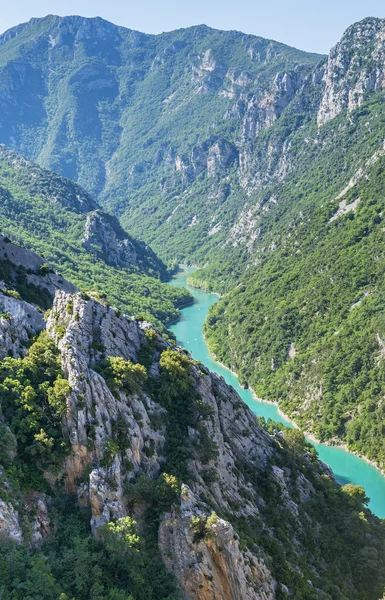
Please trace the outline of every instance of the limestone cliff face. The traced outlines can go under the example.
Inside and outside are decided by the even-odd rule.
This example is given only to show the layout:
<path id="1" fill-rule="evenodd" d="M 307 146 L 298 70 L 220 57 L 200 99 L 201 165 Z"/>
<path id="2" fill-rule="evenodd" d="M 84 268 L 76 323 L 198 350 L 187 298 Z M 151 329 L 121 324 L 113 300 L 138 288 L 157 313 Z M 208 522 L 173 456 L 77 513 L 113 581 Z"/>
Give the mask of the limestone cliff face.
<path id="1" fill-rule="evenodd" d="M 60 467 L 54 472 L 45 471 L 44 476 L 54 492 L 60 489 L 77 496 L 79 504 L 90 508 L 92 532 L 99 537 L 102 525 L 128 515 L 134 517 L 140 532 L 144 527 L 150 498 L 131 496 L 136 484 L 142 478 L 157 485 L 168 461 L 170 442 L 175 443 L 170 425 L 176 417 L 172 406 L 155 392 L 161 381 L 164 357 L 178 357 L 188 363 L 188 381 L 197 404 L 195 419 L 184 430 L 183 446 L 185 482 L 176 478 L 178 489 L 159 516 L 158 541 L 160 553 L 166 566 L 178 582 L 186 600 L 274 600 L 286 588 L 271 575 L 274 564 L 256 535 L 254 543 L 245 540 L 243 528 L 269 536 L 276 542 L 274 530 L 265 522 L 271 502 L 283 519 L 291 521 L 294 531 L 303 532 L 303 522 L 312 518 L 307 510 L 317 492 L 306 474 L 313 471 L 331 478 L 331 474 L 307 454 L 301 455 L 302 469 L 282 459 L 283 437 L 269 435 L 259 424 L 256 417 L 224 379 L 211 372 L 164 339 L 147 323 L 128 317 L 111 307 L 77 291 L 58 288 L 47 321 L 39 321 L 39 327 L 44 327 L 58 350 L 62 375 L 68 382 L 61 428 L 69 450 Z M 50 495 L 31 490 L 26 494 L 15 491 L 1 471 L 2 485 L 0 495 L 0 533 L 19 543 L 23 541 L 34 547 L 39 546 L 53 528 L 50 519 Z M 108 359 L 116 359 L 148 376 L 135 385 L 115 386 L 107 369 Z M 2 440 L 7 439 L 9 457 L 17 457 L 17 439 L 1 415 Z M 299 538 L 292 541 L 297 553 L 302 552 Z M 18 334 L 20 346 L 24 344 L 22 327 Z M 37 257 L 25 255 L 31 265 Z M 146 366 L 139 366 L 144 355 Z"/>
<path id="2" fill-rule="evenodd" d="M 137 254 L 134 246 L 128 238 L 120 240 L 117 237 L 116 232 L 101 211 L 94 211 L 88 215 L 85 227 L 85 231 L 82 243 L 84 247 L 89 249 L 94 248 L 101 252 L 106 259 L 108 263 L 113 265 L 129 267 L 137 263 Z"/>
<path id="3" fill-rule="evenodd" d="M 96 533 L 101 525 L 129 514 L 131 509 L 140 514 L 139 507 L 128 507 L 125 491 L 135 476 L 142 474 L 154 479 L 161 473 L 167 436 L 165 426 L 154 426 L 156 416 L 164 423 L 165 409 L 154 401 L 144 390 L 132 393 L 122 390 L 112 392 L 102 375 L 96 370 L 103 356 L 118 357 L 135 363 L 146 339 L 145 331 L 148 325 L 129 318 L 91 298 L 85 298 L 79 293 L 71 294 L 58 290 L 46 325 L 48 334 L 54 339 L 60 353 L 63 374 L 71 386 L 63 427 L 69 440 L 71 451 L 64 463 L 60 477 L 64 475 L 67 491 L 77 494 L 79 503 L 89 505 L 92 512 L 92 529 Z M 190 527 L 192 515 L 205 517 L 209 514 L 207 505 L 202 509 L 202 497 L 216 506 L 218 511 L 246 516 L 258 516 L 258 495 L 236 466 L 243 461 L 262 469 L 275 452 L 270 438 L 259 426 L 255 418 L 233 390 L 227 387 L 222 379 L 208 372 L 203 366 L 195 365 L 192 374 L 196 387 L 209 416 L 204 419 L 204 427 L 218 449 L 217 459 L 203 460 L 199 452 L 193 452 L 188 462 L 191 489 L 183 487 L 180 508 L 175 504 L 171 513 L 164 516 L 159 535 L 160 549 L 170 569 L 178 578 L 187 598 L 195 599 L 218 598 L 273 598 L 275 583 L 263 562 L 248 551 L 241 551 L 237 535 L 230 523 L 222 519 L 215 522 L 210 540 L 196 540 Z M 24 500 L 26 509 L 35 513 L 30 535 L 31 543 L 36 544 L 49 534 L 50 526 L 47 510 L 47 498 L 33 494 Z M 2 532 L 17 542 L 25 540 L 18 508 L 2 500 L 0 526 Z M 153 363 L 148 373 L 155 375 L 159 372 L 159 356 L 170 345 L 159 336 Z M 186 445 L 193 448 L 202 434 L 202 429 L 190 428 Z M 124 449 L 109 456 L 109 443 L 124 436 Z M 206 558 L 191 578 L 192 561 L 202 552 Z M 48 480 L 54 486 L 57 475 L 46 473 Z M 174 533 L 170 529 L 170 520 L 176 523 Z"/>
<path id="4" fill-rule="evenodd" d="M 8 355 L 16 357 L 22 356 L 30 338 L 45 328 L 42 309 L 32 302 L 23 300 L 19 292 L 14 289 L 20 277 L 20 268 L 27 286 L 33 286 L 37 302 L 41 290 L 45 290 L 47 299 L 54 296 L 56 290 L 61 289 L 71 292 L 75 291 L 76 287 L 64 279 L 45 263 L 43 259 L 34 253 L 12 243 L 6 238 L 0 234 L 0 261 L 6 261 L 7 268 L 5 272 L 7 276 L 7 281 L 0 281 L 0 360 Z"/>
<path id="5" fill-rule="evenodd" d="M 123 392 L 113 395 L 102 376 L 94 370 L 104 354 L 136 362 L 137 354 L 145 338 L 138 323 L 93 300 L 83 300 L 81 295 L 69 296 L 64 293 L 57 293 L 47 327 L 48 332 L 56 341 L 61 354 L 62 369 L 72 388 L 68 401 L 67 412 L 64 425 L 69 434 L 72 451 L 64 466 L 67 489 L 73 492 L 78 491 L 83 502 L 88 502 L 92 508 L 94 528 L 126 514 L 123 498 L 123 485 L 139 472 L 155 476 L 159 472 L 164 440 L 161 434 L 152 428 L 150 417 L 161 410 L 148 396 L 128 396 Z M 125 425 L 130 442 L 125 453 L 115 456 L 108 467 L 102 466 L 107 449 L 107 442 L 113 438 L 113 428 L 118 420 Z M 88 484 L 77 489 L 77 480 L 87 468 L 91 469 Z M 146 457 L 145 448 L 154 446 L 157 450 L 151 458 Z M 65 327 L 65 334 L 61 337 L 57 332 L 59 326 Z"/>
<path id="6" fill-rule="evenodd" d="M 113 394 L 104 379 L 95 369 L 102 355 L 120 357 L 135 363 L 145 339 L 146 324 L 142 325 L 91 299 L 86 300 L 79 294 L 73 295 L 57 292 L 46 329 L 56 342 L 61 354 L 62 370 L 72 389 L 67 401 L 67 411 L 63 424 L 70 438 L 71 452 L 64 465 L 67 489 L 78 494 L 81 503 L 90 505 L 92 512 L 92 526 L 95 533 L 103 523 L 128 515 L 129 510 L 125 496 L 125 490 L 133 478 L 140 474 L 155 478 L 161 473 L 166 441 L 165 427 L 155 430 L 152 424 L 154 415 L 161 415 L 165 410 L 145 393 L 129 394 L 123 391 Z M 211 415 L 205 424 L 209 436 L 219 449 L 217 459 L 204 463 L 196 452 L 188 462 L 192 488 L 183 487 L 180 508 L 176 505 L 171 514 L 165 515 L 159 532 L 159 544 L 166 563 L 179 580 L 187 599 L 202 600 L 213 598 L 245 598 L 266 600 L 274 597 L 274 582 L 265 564 L 250 553 L 240 550 L 237 534 L 229 523 L 220 519 L 213 529 L 215 534 L 209 542 L 195 540 L 190 528 L 192 515 L 207 516 L 208 506 L 201 511 L 202 497 L 209 499 L 221 511 L 247 517 L 258 515 L 258 494 L 237 469 L 238 462 L 243 461 L 262 469 L 274 453 L 271 439 L 259 426 L 254 416 L 222 379 L 197 365 L 193 372 L 196 388 Z M 129 441 L 124 452 L 118 453 L 107 466 L 105 460 L 109 442 L 114 436 L 114 429 L 118 420 Z M 150 371 L 157 374 L 160 352 L 169 346 L 159 337 L 157 354 Z M 202 433 L 190 428 L 186 445 L 193 445 Z M 201 552 L 206 555 L 197 572 L 191 565 Z M 212 485 L 207 483 L 214 469 L 216 476 Z M 79 485 L 79 480 L 87 471 L 89 476 Z"/>
<path id="7" fill-rule="evenodd" d="M 45 328 L 43 316 L 33 305 L 0 292 L 0 360 L 8 355 L 18 357 L 22 355 L 30 337 Z"/>
<path id="8" fill-rule="evenodd" d="M 174 573 L 183 586 L 187 598 L 196 598 L 200 600 L 233 599 L 256 600 L 268 600 L 275 598 L 275 584 L 267 567 L 248 551 L 240 551 L 239 537 L 230 523 L 210 514 L 209 507 L 203 504 L 193 493 L 188 486 L 183 486 L 179 507 L 172 512 L 165 515 L 160 527 L 159 541 L 163 559 L 168 568 Z M 202 535 L 193 532 L 194 520 L 209 523 Z"/>
<path id="9" fill-rule="evenodd" d="M 365 92 L 383 90 L 385 86 L 385 70 L 384 66 L 385 52 L 385 19 L 368 18 L 350 27 L 346 32 L 341 40 L 330 52 L 324 76 L 324 91 L 318 114 L 318 125 L 321 126 L 341 113 L 345 109 L 352 110 L 360 106 L 364 98 Z"/>
<path id="10" fill-rule="evenodd" d="M 32 491 L 23 497 L 17 497 L 11 483 L 8 479 L 2 467 L 0 467 L 1 494 L 0 498 L 0 537 L 4 537 L 18 544 L 24 541 L 28 542 L 31 548 L 38 547 L 47 538 L 51 531 L 51 521 L 48 513 L 49 497 L 42 493 Z M 4 494 L 6 500 L 1 498 Z"/>
<path id="11" fill-rule="evenodd" d="M 292 101 L 307 79 L 308 74 L 305 69 L 299 67 L 291 72 L 279 72 L 267 88 L 257 91 L 247 103 L 245 113 L 242 124 L 242 137 L 245 142 L 249 138 L 255 138 L 260 131 L 269 127 L 277 121 L 283 112 Z"/>
<path id="12" fill-rule="evenodd" d="M 118 314 L 113 310 L 93 300 L 84 300 L 80 294 L 73 296 L 58 291 L 47 325 L 47 331 L 55 340 L 61 353 L 62 369 L 72 388 L 68 403 L 65 426 L 69 433 L 73 450 L 65 466 L 68 489 L 76 490 L 76 480 L 88 465 L 97 465 L 91 476 L 91 503 L 98 507 L 95 515 L 98 519 L 104 511 L 96 499 L 105 479 L 114 479 L 116 484 L 114 510 L 119 514 L 123 509 L 121 503 L 123 479 L 129 480 L 139 472 L 154 475 L 159 474 L 163 456 L 165 433 L 163 429 L 155 431 L 151 425 L 151 415 L 163 413 L 164 409 L 144 394 L 137 396 L 124 393 L 112 394 L 104 379 L 95 369 L 103 355 L 119 357 L 136 362 L 138 353 L 145 340 L 143 329 L 137 321 Z M 196 367 L 194 374 L 197 390 L 213 415 L 207 424 L 208 435 L 217 444 L 219 453 L 215 463 L 219 479 L 208 490 L 205 478 L 213 464 L 204 465 L 198 458 L 189 460 L 189 469 L 195 481 L 195 489 L 206 493 L 222 510 L 230 510 L 235 503 L 239 506 L 238 513 L 244 515 L 257 514 L 258 510 L 254 503 L 243 498 L 236 469 L 236 460 L 245 460 L 263 467 L 273 452 L 270 438 L 257 424 L 255 417 L 240 401 L 236 393 L 225 384 L 223 380 L 205 370 L 201 371 Z M 130 432 L 130 445 L 124 458 L 131 463 L 129 472 L 124 468 L 124 460 L 117 457 L 109 469 L 100 467 L 105 451 L 105 443 L 113 435 L 113 423 L 119 418 L 125 422 Z M 156 449 L 151 458 L 146 457 L 146 447 L 152 447 Z M 199 437 L 199 432 L 191 429 L 189 435 L 192 441 Z M 159 368 L 156 360 L 150 370 L 156 373 Z M 166 348 L 168 344 L 159 338 L 160 349 Z M 250 439 L 249 434 L 254 428 L 257 439 Z M 221 397 L 221 408 L 218 407 L 218 397 Z M 90 443 L 90 427 L 93 432 Z M 245 480 L 244 487 L 250 487 Z M 234 421 L 235 410 L 237 417 Z"/>
<path id="13" fill-rule="evenodd" d="M 13 243 L 6 237 L 0 233 L 0 261 L 7 260 L 11 265 L 11 272 L 15 275 L 16 267 L 21 267 L 25 274 L 27 285 L 30 284 L 42 288 L 51 294 L 53 298 L 56 291 L 60 289 L 69 293 L 76 292 L 76 286 L 66 280 L 49 265 L 48 265 L 44 259 L 33 252 L 23 247 Z"/>
<path id="14" fill-rule="evenodd" d="M 216 178 L 215 186 L 217 179 L 225 176 L 229 168 L 237 164 L 238 158 L 238 151 L 235 146 L 225 139 L 208 139 L 202 144 L 193 148 L 189 156 L 186 157 L 176 156 L 175 161 L 175 168 L 176 172 L 181 174 L 183 185 L 187 187 L 190 184 L 204 171 L 208 179 Z"/>
<path id="15" fill-rule="evenodd" d="M 109 265 L 130 269 L 144 263 L 146 268 L 152 268 L 159 271 L 164 278 L 166 274 L 166 267 L 155 254 L 147 245 L 132 238 L 121 228 L 117 219 L 100 210 L 94 210 L 87 215 L 82 243 L 83 247 L 92 252 L 100 256 Z"/>

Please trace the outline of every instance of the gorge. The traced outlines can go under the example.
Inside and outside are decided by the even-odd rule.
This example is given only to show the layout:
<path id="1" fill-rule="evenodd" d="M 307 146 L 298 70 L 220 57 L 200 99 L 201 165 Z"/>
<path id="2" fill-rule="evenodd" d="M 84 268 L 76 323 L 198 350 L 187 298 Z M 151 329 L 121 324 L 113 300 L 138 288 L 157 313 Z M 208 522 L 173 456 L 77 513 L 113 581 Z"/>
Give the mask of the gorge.
<path id="1" fill-rule="evenodd" d="M 197 289 L 187 285 L 187 278 L 195 272 L 194 268 L 184 267 L 182 272 L 173 278 L 170 285 L 186 287 L 194 297 L 194 304 L 188 308 L 182 309 L 180 320 L 170 328 L 175 335 L 178 343 L 189 351 L 195 359 L 200 361 L 212 371 L 222 376 L 228 384 L 232 386 L 256 415 L 278 422 L 290 427 L 291 423 L 278 409 L 277 405 L 258 401 L 251 390 L 242 389 L 237 377 L 215 360 L 210 353 L 204 339 L 202 329 L 208 313 L 209 307 L 218 301 L 218 296 Z M 342 485 L 352 483 L 363 486 L 370 500 L 368 507 L 380 518 L 385 518 L 385 476 L 377 469 L 362 458 L 356 456 L 341 447 L 329 446 L 311 441 L 316 449 L 320 459 L 330 466 L 338 482 Z"/>
<path id="2" fill-rule="evenodd" d="M 4 600 L 379 600 L 385 598 L 385 375 L 385 19 L 369 17 L 350 26 L 327 56 L 303 51 L 259 36 L 198 25 L 151 36 L 98 18 L 47 15 L 13 27 L 0 36 L 0 597 Z M 196 265 L 173 277 L 180 264 Z"/>

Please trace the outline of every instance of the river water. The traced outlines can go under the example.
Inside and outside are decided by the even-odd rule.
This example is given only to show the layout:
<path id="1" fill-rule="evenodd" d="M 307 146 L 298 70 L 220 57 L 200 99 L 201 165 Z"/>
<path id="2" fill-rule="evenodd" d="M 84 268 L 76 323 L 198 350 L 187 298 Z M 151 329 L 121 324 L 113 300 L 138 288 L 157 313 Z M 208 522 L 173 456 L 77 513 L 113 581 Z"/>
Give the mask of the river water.
<path id="1" fill-rule="evenodd" d="M 241 387 L 237 378 L 229 371 L 216 362 L 209 352 L 203 336 L 202 328 L 211 305 L 218 301 L 218 296 L 195 289 L 187 285 L 186 281 L 188 276 L 194 269 L 186 267 L 186 270 L 174 277 L 170 285 L 187 288 L 194 297 L 194 304 L 181 311 L 181 319 L 175 324 L 170 327 L 177 338 L 177 342 L 191 353 L 194 359 L 199 360 L 211 370 L 224 377 L 227 383 L 233 386 L 241 397 L 256 415 L 275 420 L 291 427 L 290 423 L 281 416 L 276 405 L 257 401 L 250 390 L 245 390 Z M 318 452 L 320 459 L 331 467 L 339 484 L 353 483 L 363 486 L 367 495 L 370 499 L 369 506 L 372 511 L 381 518 L 385 518 L 385 479 L 379 471 L 364 460 L 341 448 L 328 446 L 311 442 Z"/>

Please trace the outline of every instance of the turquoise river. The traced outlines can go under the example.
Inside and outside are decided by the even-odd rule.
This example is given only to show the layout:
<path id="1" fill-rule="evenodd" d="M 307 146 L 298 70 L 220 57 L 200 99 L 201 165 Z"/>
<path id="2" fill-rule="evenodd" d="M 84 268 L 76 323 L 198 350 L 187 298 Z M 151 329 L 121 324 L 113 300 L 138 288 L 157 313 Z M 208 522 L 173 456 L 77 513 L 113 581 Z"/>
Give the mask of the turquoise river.
<path id="1" fill-rule="evenodd" d="M 291 426 L 289 422 L 279 414 L 277 406 L 255 400 L 251 390 L 246 390 L 241 387 L 237 378 L 229 371 L 216 362 L 209 352 L 203 336 L 202 329 L 210 306 L 218 300 L 218 296 L 197 290 L 187 285 L 186 281 L 188 276 L 194 269 L 188 267 L 186 270 L 174 277 L 170 284 L 175 286 L 188 288 L 194 297 L 194 304 L 182 310 L 181 319 L 174 325 L 170 327 L 177 339 L 178 343 L 189 351 L 195 359 L 199 360 L 211 370 L 224 377 L 227 383 L 233 386 L 240 396 L 256 415 L 275 420 Z M 373 512 L 381 518 L 385 518 L 385 479 L 377 469 L 359 457 L 341 448 L 317 444 L 312 442 L 322 460 L 331 467 L 338 482 L 342 484 L 351 482 L 363 486 L 370 500 L 369 506 Z"/>

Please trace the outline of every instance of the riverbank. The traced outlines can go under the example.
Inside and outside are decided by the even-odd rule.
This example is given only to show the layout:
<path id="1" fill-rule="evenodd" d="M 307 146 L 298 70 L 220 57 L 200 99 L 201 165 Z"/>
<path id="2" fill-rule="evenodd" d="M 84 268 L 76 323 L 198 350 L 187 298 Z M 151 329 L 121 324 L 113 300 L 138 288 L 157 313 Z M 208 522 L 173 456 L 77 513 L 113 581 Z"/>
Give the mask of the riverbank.
<path id="1" fill-rule="evenodd" d="M 281 418 L 294 428 L 301 430 L 307 440 L 314 444 L 320 445 L 322 444 L 331 448 L 340 448 L 349 453 L 363 460 L 380 472 L 383 477 L 385 477 L 385 469 L 364 455 L 353 451 L 348 446 L 348 445 L 341 440 L 325 441 L 323 442 L 317 438 L 311 431 L 304 430 L 290 417 L 281 410 L 277 402 L 272 401 L 258 397 L 256 393 L 250 385 L 248 388 L 251 392 L 256 402 L 272 405 L 276 407 L 277 411 Z M 237 373 L 232 370 L 223 363 L 219 361 L 214 353 L 212 353 L 205 337 L 203 333 L 204 340 L 211 355 L 220 366 L 230 372 L 233 376 L 239 380 Z"/>
<path id="2" fill-rule="evenodd" d="M 253 389 L 242 389 L 235 373 L 227 367 L 216 362 L 211 354 L 204 338 L 202 329 L 211 306 L 218 301 L 218 296 L 187 285 L 187 278 L 194 269 L 190 268 L 173 280 L 172 284 L 181 287 L 187 287 L 194 297 L 195 301 L 194 305 L 181 310 L 181 319 L 171 329 L 180 345 L 191 353 L 195 359 L 199 360 L 211 370 L 224 377 L 227 383 L 233 386 L 242 399 L 257 416 L 279 422 L 287 426 L 296 427 L 295 422 L 282 412 L 276 403 L 258 398 Z M 337 481 L 342 485 L 349 483 L 360 485 L 365 488 L 367 495 L 370 499 L 369 508 L 381 518 L 385 518 L 385 478 L 377 465 L 342 446 L 320 444 L 311 433 L 305 432 L 306 437 L 315 447 L 321 460 L 331 468 Z"/>
<path id="3" fill-rule="evenodd" d="M 267 404 L 275 406 L 280 417 L 289 425 L 295 428 L 302 430 L 307 440 L 314 444 L 320 445 L 322 444 L 331 448 L 340 448 L 349 453 L 363 460 L 368 464 L 375 468 L 385 478 L 385 465 L 382 467 L 376 462 L 361 454 L 350 449 L 346 443 L 338 439 L 322 442 L 315 436 L 313 432 L 307 430 L 303 430 L 293 419 L 283 412 L 277 402 L 272 401 L 258 397 L 253 388 L 249 386 L 249 388 L 256 402 Z M 215 361 L 219 365 L 230 373 L 239 381 L 238 374 L 221 362 L 213 352 L 211 352 L 209 344 L 202 329 L 202 335 L 209 352 Z M 214 295 L 219 298 L 221 298 L 220 294 L 197 287 L 190 283 L 188 276 L 186 282 L 191 288 L 204 293 Z M 178 275 L 184 275 L 183 265 L 181 265 L 182 269 Z M 190 266 L 194 269 L 198 267 Z"/>

